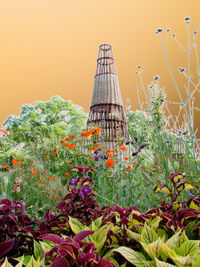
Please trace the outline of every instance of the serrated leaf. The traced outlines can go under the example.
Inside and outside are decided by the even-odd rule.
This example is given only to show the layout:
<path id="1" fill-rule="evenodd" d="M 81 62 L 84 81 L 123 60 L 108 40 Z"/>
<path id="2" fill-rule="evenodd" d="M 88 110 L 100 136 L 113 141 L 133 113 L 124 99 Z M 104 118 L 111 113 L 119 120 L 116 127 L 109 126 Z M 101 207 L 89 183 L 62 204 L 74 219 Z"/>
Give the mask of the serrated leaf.
<path id="1" fill-rule="evenodd" d="M 27 266 L 27 265 L 29 262 L 31 258 L 31 255 L 25 255 L 27 256 L 22 256 L 14 259 L 18 260 L 17 261 L 21 262 L 23 258 L 23 265 Z"/>
<path id="2" fill-rule="evenodd" d="M 69 217 L 69 224 L 71 228 L 75 235 L 79 233 L 80 232 L 84 231 L 85 230 L 89 230 L 89 228 L 83 225 L 79 220 L 75 218 Z"/>
<path id="3" fill-rule="evenodd" d="M 132 231 L 128 229 L 126 230 L 127 232 L 128 237 L 132 239 L 137 241 L 138 243 L 141 239 L 141 235 Z"/>
<path id="4" fill-rule="evenodd" d="M 191 201 L 190 205 L 188 206 L 191 208 L 197 210 L 199 210 L 199 206 L 198 205 L 193 202 L 195 201 Z"/>
<path id="5" fill-rule="evenodd" d="M 161 261 L 160 261 L 157 259 L 155 259 L 156 263 L 156 267 L 175 267 L 177 266 Z"/>
<path id="6" fill-rule="evenodd" d="M 146 267 L 150 267 L 150 265 L 146 259 L 145 258 L 143 254 L 139 252 L 137 252 L 127 247 L 120 247 L 116 249 L 113 249 L 114 252 L 118 252 L 119 253 L 128 261 L 136 266 Z"/>
<path id="7" fill-rule="evenodd" d="M 199 247 L 198 241 L 190 240 L 189 240 L 185 242 L 180 246 L 181 247 L 176 249 L 176 253 L 181 256 L 185 256 L 189 255 L 192 259 L 192 257 L 198 255 Z"/>
<path id="8" fill-rule="evenodd" d="M 145 224 L 142 231 L 141 236 L 141 242 L 147 244 L 147 245 L 154 242 L 158 239 L 158 236 L 156 232 L 150 227 L 145 223 Z"/>
<path id="9" fill-rule="evenodd" d="M 91 230 L 96 231 L 98 230 L 102 222 L 102 215 L 100 218 L 99 216 L 96 220 L 92 221 L 92 222 L 89 227 Z"/>
<path id="10" fill-rule="evenodd" d="M 154 219 L 149 221 L 148 223 L 151 228 L 155 230 L 157 229 L 161 220 L 162 220 L 161 217 L 157 216 L 159 217 L 154 218 Z"/>
<path id="11" fill-rule="evenodd" d="M 192 264 L 192 260 L 188 254 L 186 257 L 177 256 L 175 257 L 171 256 L 171 258 L 177 266 L 181 266 L 180 267 L 185 265 Z"/>
<path id="12" fill-rule="evenodd" d="M 160 238 L 154 242 L 151 243 L 147 245 L 141 242 L 140 242 L 145 250 L 149 256 L 153 259 L 156 257 L 159 258 L 163 242 L 161 238 Z"/>
<path id="13" fill-rule="evenodd" d="M 34 240 L 34 256 L 36 260 L 39 258 L 41 258 L 44 254 L 44 252 L 40 243 Z"/>
<path id="14" fill-rule="evenodd" d="M 179 237 L 176 243 L 176 247 L 180 247 L 184 242 L 188 241 L 188 239 L 185 233 L 185 231 L 183 231 L 181 235 Z"/>
<path id="15" fill-rule="evenodd" d="M 36 261 L 33 256 L 32 256 L 30 260 L 26 266 L 27 267 L 40 267 L 40 263 L 39 259 Z"/>
<path id="16" fill-rule="evenodd" d="M 2 267 L 12 267 L 14 266 L 9 263 L 7 257 L 1 266 Z"/>
<path id="17" fill-rule="evenodd" d="M 173 249 L 176 245 L 176 243 L 182 231 L 181 229 L 180 231 L 179 231 L 176 233 L 169 239 L 167 241 L 165 244 L 170 248 Z"/>
<path id="18" fill-rule="evenodd" d="M 105 242 L 107 238 L 107 234 L 111 227 L 110 225 L 105 225 L 101 227 L 100 227 L 96 232 L 91 235 L 91 238 L 94 243 L 94 245 L 97 249 L 98 253 L 100 252 L 103 247 Z"/>
<path id="19" fill-rule="evenodd" d="M 21 261 L 14 267 L 23 267 L 24 255 L 23 254 Z"/>
<path id="20" fill-rule="evenodd" d="M 200 265 L 200 254 L 193 260 L 192 267 L 199 267 Z"/>
<path id="21" fill-rule="evenodd" d="M 185 182 L 184 186 L 184 190 L 188 190 L 196 188 L 191 184 L 186 182 Z"/>
<path id="22" fill-rule="evenodd" d="M 173 250 L 164 243 L 163 242 L 161 249 L 160 254 L 163 260 L 165 261 L 172 256 L 176 257 L 177 255 L 174 250 Z"/>
<path id="23" fill-rule="evenodd" d="M 161 187 L 160 190 L 161 193 L 166 193 L 168 195 L 172 194 L 171 193 L 170 188 L 169 190 L 168 186 L 165 185 Z"/>

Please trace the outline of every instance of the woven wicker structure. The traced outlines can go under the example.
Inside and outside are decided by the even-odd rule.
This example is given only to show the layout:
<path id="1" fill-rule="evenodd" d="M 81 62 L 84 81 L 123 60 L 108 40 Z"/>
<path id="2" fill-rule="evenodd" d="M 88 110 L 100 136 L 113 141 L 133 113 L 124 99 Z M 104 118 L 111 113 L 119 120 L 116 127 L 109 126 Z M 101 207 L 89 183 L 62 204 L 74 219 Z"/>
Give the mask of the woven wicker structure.
<path id="1" fill-rule="evenodd" d="M 87 128 L 90 129 L 96 127 L 102 128 L 103 140 L 107 148 L 112 148 L 115 142 L 120 139 L 128 136 L 127 126 L 123 104 L 120 90 L 119 83 L 112 51 L 111 45 L 107 44 L 103 44 L 99 46 L 98 60 L 97 61 L 96 74 L 94 78 L 94 82 L 93 93 L 90 108 L 89 117 L 87 123 Z"/>

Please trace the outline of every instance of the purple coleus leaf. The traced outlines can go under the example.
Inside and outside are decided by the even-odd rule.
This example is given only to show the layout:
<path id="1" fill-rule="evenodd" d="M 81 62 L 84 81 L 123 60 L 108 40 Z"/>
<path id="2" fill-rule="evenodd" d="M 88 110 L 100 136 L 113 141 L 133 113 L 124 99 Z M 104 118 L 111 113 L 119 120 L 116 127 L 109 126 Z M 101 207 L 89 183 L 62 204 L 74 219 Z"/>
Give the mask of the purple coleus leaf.
<path id="1" fill-rule="evenodd" d="M 74 241 L 78 242 L 83 240 L 83 239 L 89 235 L 93 234 L 95 232 L 91 230 L 85 230 L 87 231 L 83 231 L 79 233 L 73 238 L 74 240 Z"/>
<path id="2" fill-rule="evenodd" d="M 60 243 L 64 242 L 64 239 L 59 236 L 55 234 L 48 234 L 46 235 L 42 235 L 38 237 L 39 239 L 46 240 L 50 241 L 57 244 L 62 244 Z"/>
<path id="3" fill-rule="evenodd" d="M 50 267 L 70 267 L 70 264 L 69 263 L 64 256 L 61 256 L 57 258 L 51 262 Z"/>
<path id="4" fill-rule="evenodd" d="M 4 256 L 5 255 L 12 249 L 14 240 L 13 239 L 5 242 L 0 243 L 0 257 Z"/>
<path id="5" fill-rule="evenodd" d="M 113 263 L 110 261 L 104 258 L 102 258 L 96 267 L 114 267 Z"/>

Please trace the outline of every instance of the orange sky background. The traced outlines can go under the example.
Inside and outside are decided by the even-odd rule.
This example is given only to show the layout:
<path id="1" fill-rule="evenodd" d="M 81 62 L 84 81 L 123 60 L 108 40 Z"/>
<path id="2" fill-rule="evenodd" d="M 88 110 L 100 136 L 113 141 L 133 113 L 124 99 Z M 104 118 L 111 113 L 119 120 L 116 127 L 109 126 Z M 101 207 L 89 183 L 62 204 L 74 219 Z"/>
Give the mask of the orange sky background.
<path id="1" fill-rule="evenodd" d="M 187 28 L 184 18 L 189 15 L 191 19 L 190 25 L 191 36 L 200 23 L 199 11 L 200 7 L 200 0 L 169 0 L 163 1 L 155 0 L 51 0 L 0 0 L 0 93 L 0 125 L 11 114 L 19 114 L 22 105 L 26 103 L 32 104 L 38 100 L 47 101 L 51 96 L 59 95 L 66 100 L 71 99 L 73 103 L 82 106 L 85 112 L 89 111 L 99 44 L 108 43 L 112 45 L 122 95 L 125 107 L 129 98 L 133 110 L 139 108 L 136 91 L 137 86 L 140 85 L 138 78 L 135 74 L 138 65 L 146 66 L 147 70 L 143 73 L 145 87 L 150 84 L 156 74 L 160 76 L 160 86 L 164 88 L 169 100 L 178 100 L 177 94 L 173 85 L 161 47 L 159 36 L 154 33 L 158 27 L 171 29 L 170 34 L 176 33 L 178 40 L 187 48 Z M 188 83 L 180 74 L 177 69 L 179 66 L 187 68 L 187 55 L 176 43 L 170 35 L 167 47 L 167 54 L 176 79 L 181 91 L 185 92 L 184 85 Z M 196 81 L 196 64 L 193 50 L 192 73 Z M 200 58 L 200 33 L 199 31 L 197 45 Z M 197 112 L 196 117 L 196 125 L 199 124 Z M 162 34 L 163 38 L 166 32 Z"/>

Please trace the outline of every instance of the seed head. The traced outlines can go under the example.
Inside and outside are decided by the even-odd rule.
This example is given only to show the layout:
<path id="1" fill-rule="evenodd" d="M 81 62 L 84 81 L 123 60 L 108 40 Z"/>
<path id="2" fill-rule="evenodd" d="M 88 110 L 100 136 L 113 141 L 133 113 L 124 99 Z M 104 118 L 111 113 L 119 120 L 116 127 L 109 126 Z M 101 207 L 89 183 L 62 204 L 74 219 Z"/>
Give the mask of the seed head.
<path id="1" fill-rule="evenodd" d="M 158 75 L 154 77 L 154 81 L 157 81 L 160 77 Z"/>
<path id="2" fill-rule="evenodd" d="M 158 34 L 162 32 L 164 30 L 162 28 L 158 28 L 156 32 Z"/>
<path id="3" fill-rule="evenodd" d="M 188 24 L 190 22 L 191 18 L 189 17 L 185 17 L 185 22 Z"/>

